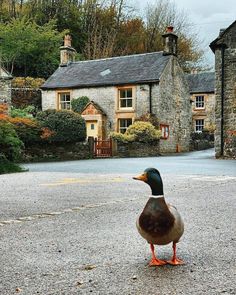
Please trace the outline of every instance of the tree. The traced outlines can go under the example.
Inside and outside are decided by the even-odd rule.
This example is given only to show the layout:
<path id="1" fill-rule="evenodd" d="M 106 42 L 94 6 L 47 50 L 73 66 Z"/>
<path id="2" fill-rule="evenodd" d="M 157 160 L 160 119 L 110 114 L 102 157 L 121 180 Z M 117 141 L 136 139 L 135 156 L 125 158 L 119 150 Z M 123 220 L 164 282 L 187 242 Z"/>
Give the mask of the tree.
<path id="1" fill-rule="evenodd" d="M 59 54 L 58 49 L 61 44 L 61 41 L 66 31 L 59 33 L 57 30 L 55 21 L 51 21 L 43 26 L 39 26 L 34 22 L 26 19 L 26 16 L 21 19 L 13 19 L 9 22 L 5 24 L 0 22 L 0 36 L 1 40 L 0 47 L 2 58 L 8 71 L 16 75 L 23 72 L 25 76 L 30 75 L 28 76 L 46 77 L 54 71 L 58 65 L 59 61 Z"/>
<path id="2" fill-rule="evenodd" d="M 181 64 L 186 71 L 189 71 L 193 64 L 196 64 L 193 66 L 199 65 L 203 58 L 203 51 L 198 48 L 199 41 L 196 36 L 191 30 L 191 25 L 187 16 L 184 11 L 179 11 L 174 3 L 169 0 L 160 0 L 153 4 L 147 6 L 146 11 L 146 34 L 145 51 L 148 52 L 159 51 L 163 50 L 163 42 L 162 35 L 165 31 L 168 26 L 171 25 L 174 27 L 174 31 L 178 36 L 178 57 Z"/>
<path id="3" fill-rule="evenodd" d="M 72 99 L 71 104 L 71 105 L 73 111 L 78 113 L 81 114 L 86 105 L 90 102 L 90 99 L 86 96 L 81 96 L 81 97 L 74 99 Z"/>
<path id="4" fill-rule="evenodd" d="M 163 42 L 162 35 L 168 26 L 173 24 L 175 33 L 179 36 L 178 43 L 178 57 L 184 69 L 188 71 L 193 67 L 201 67 L 203 52 L 199 49 L 197 36 L 191 30 L 191 25 L 187 16 L 183 11 L 179 11 L 174 3 L 170 0 L 158 0 L 153 4 L 147 6 L 145 16 L 138 16 L 133 7 L 127 5 L 127 0 L 10 0 L 0 0 L 0 38 L 4 38 L 0 44 L 0 49 L 8 69 L 16 75 L 24 76 L 29 75 L 49 78 L 48 77 L 59 64 L 59 49 L 64 35 L 67 31 L 72 35 L 73 45 L 77 52 L 80 59 L 94 59 L 133 54 L 159 51 L 163 50 Z"/>

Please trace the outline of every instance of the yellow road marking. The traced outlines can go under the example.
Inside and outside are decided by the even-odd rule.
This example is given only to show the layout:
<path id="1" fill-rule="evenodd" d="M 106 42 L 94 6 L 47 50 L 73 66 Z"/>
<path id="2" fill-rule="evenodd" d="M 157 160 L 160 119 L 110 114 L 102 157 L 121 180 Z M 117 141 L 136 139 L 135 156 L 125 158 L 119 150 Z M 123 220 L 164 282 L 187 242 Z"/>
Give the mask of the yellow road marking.
<path id="1" fill-rule="evenodd" d="M 97 178 L 84 179 L 72 178 L 65 178 L 61 180 L 55 182 L 49 183 L 43 183 L 39 185 L 46 186 L 57 186 L 71 184 L 79 183 L 80 184 L 97 183 L 115 183 L 124 182 L 125 180 L 119 177 L 114 178 L 110 179 L 104 178 L 101 179 Z"/>

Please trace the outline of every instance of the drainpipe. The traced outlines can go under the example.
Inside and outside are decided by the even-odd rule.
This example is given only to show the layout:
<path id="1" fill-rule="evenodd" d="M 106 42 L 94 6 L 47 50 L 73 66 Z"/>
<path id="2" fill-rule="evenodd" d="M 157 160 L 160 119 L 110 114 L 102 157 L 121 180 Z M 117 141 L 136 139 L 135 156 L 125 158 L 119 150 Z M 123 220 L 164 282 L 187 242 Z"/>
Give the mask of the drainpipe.
<path id="1" fill-rule="evenodd" d="M 149 87 L 149 113 L 152 114 L 152 85 L 150 82 Z"/>
<path id="2" fill-rule="evenodd" d="M 223 131 L 224 125 L 224 82 L 225 76 L 224 78 L 225 70 L 224 72 L 225 58 L 225 51 L 226 45 L 224 44 L 222 44 L 221 49 L 221 124 L 221 146 L 220 153 L 222 157 L 224 153 L 224 129 Z"/>

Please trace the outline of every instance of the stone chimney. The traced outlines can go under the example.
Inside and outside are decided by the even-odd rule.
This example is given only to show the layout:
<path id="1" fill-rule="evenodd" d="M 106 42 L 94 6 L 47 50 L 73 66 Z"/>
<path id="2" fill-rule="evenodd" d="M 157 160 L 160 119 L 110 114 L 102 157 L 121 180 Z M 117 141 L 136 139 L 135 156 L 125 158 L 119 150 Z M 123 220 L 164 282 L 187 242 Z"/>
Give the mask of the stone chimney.
<path id="1" fill-rule="evenodd" d="M 164 40 L 164 46 L 163 55 L 172 55 L 177 56 L 177 41 L 178 37 L 177 35 L 173 33 L 173 26 L 168 26 L 166 30 L 166 33 L 162 35 L 162 36 Z"/>
<path id="2" fill-rule="evenodd" d="M 70 62 L 74 62 L 75 61 L 75 57 L 76 51 L 71 45 L 71 43 L 72 39 L 70 35 L 66 34 L 64 38 L 64 46 L 61 46 L 60 49 L 60 64 L 65 66 L 66 65 Z"/>

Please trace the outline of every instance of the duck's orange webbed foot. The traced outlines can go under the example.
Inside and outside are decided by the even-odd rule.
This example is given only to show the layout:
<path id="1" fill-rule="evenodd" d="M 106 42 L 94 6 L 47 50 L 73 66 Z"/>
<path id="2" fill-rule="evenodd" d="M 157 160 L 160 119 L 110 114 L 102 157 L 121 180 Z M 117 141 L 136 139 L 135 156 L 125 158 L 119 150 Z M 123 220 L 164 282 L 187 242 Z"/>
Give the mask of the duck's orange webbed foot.
<path id="1" fill-rule="evenodd" d="M 183 265 L 184 263 L 182 260 L 176 257 L 176 243 L 173 243 L 173 255 L 172 259 L 167 261 L 168 264 L 175 265 Z"/>
<path id="2" fill-rule="evenodd" d="M 155 266 L 161 266 L 167 264 L 167 262 L 165 261 L 154 258 L 152 258 L 152 259 L 149 263 L 149 265 L 150 267 Z"/>
<path id="3" fill-rule="evenodd" d="M 154 251 L 154 245 L 152 244 L 150 244 L 152 254 L 152 258 L 149 264 L 149 266 L 161 266 L 167 264 L 167 262 L 156 258 Z"/>
<path id="4" fill-rule="evenodd" d="M 181 259 L 175 258 L 173 259 L 172 257 L 172 260 L 168 260 L 167 263 L 173 265 L 183 265 L 184 263 Z"/>

